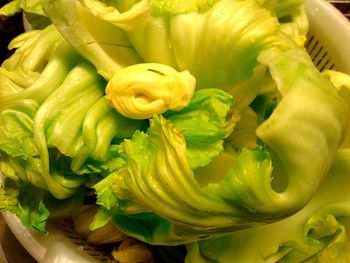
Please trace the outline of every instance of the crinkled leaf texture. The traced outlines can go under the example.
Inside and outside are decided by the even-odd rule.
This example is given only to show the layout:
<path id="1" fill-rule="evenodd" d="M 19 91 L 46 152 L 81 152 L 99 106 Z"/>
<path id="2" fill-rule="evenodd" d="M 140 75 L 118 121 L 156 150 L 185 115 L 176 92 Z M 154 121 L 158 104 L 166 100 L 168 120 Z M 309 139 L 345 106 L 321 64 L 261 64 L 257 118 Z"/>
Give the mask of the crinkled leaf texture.
<path id="1" fill-rule="evenodd" d="M 27 32 L 15 38 L 10 44 L 11 48 L 16 49 L 13 55 L 2 63 L 0 70 L 0 146 L 1 161 L 7 164 L 14 171 L 11 176 L 39 188 L 47 190 L 57 198 L 64 199 L 72 196 L 88 178 L 76 174 L 80 174 L 96 172 L 92 166 L 105 161 L 96 170 L 112 170 L 118 166 L 118 162 L 113 162 L 109 160 L 114 153 L 110 149 L 113 140 L 128 137 L 137 129 L 142 129 L 144 122 L 130 120 L 118 114 L 108 103 L 104 96 L 105 80 L 98 74 L 93 66 L 82 58 L 62 37 L 52 24 L 44 29 Z M 86 164 L 87 159 L 92 159 Z"/>
<path id="2" fill-rule="evenodd" d="M 233 98 L 224 91 L 216 89 L 204 89 L 195 93 L 189 106 L 178 112 L 174 111 L 165 112 L 164 117 L 173 123 L 175 127 L 184 137 L 186 145 L 189 163 L 192 170 L 208 165 L 214 157 L 223 151 L 223 140 L 231 133 L 237 119 L 231 118 L 228 114 L 233 104 Z"/>
<path id="3" fill-rule="evenodd" d="M 200 262 L 288 262 L 292 263 L 301 262 L 348 262 L 350 258 L 349 236 L 350 208 L 350 197 L 348 189 L 350 174 L 350 149 L 343 149 L 338 152 L 327 177 L 309 203 L 300 211 L 294 215 L 278 222 L 245 230 L 239 231 L 227 236 L 201 241 L 187 245 L 188 253 L 185 263 Z"/>
<path id="4" fill-rule="evenodd" d="M 12 1 L 11 1 L 5 5 L 0 9 L 0 15 L 9 16 L 11 16 L 21 11 L 22 10 L 26 12 L 42 16 L 45 16 L 45 13 L 43 9 L 42 0 L 14 0 Z"/>
<path id="5" fill-rule="evenodd" d="M 81 188 L 72 196 L 64 200 L 59 200 L 53 197 L 49 192 L 44 189 L 35 187 L 31 184 L 25 183 L 16 177 L 16 173 L 11 166 L 2 159 L 0 159 L 1 180 L 0 195 L 0 211 L 4 212 L 5 211 L 16 215 L 27 229 L 39 232 L 46 235 L 47 233 L 46 225 L 49 218 L 61 217 L 59 218 L 70 216 L 76 209 L 82 205 L 85 195 L 85 189 Z"/>
<path id="6" fill-rule="evenodd" d="M 48 234 L 45 228 L 49 215 L 49 211 L 46 207 L 43 202 L 43 198 L 45 194 L 44 190 L 36 188 L 28 184 L 18 187 L 12 182 L 4 184 L 0 189 L 0 211 L 7 211 L 15 214 L 28 229 L 38 231 L 44 234 Z"/>
<path id="7" fill-rule="evenodd" d="M 127 121 L 111 111 L 103 96 L 104 81 L 97 75 L 94 68 L 107 80 L 126 66 L 144 61 L 163 63 L 180 70 L 188 70 L 196 76 L 198 89 L 208 92 L 207 88 L 222 89 L 205 95 L 204 101 L 196 97 L 188 108 L 176 113 L 171 112 L 153 117 L 147 132 L 139 131 L 120 145 L 120 162 L 113 163 L 116 170 L 95 186 L 98 197 L 98 203 L 115 215 L 114 222 L 127 233 L 153 244 L 180 244 L 205 239 L 231 231 L 279 220 L 298 211 L 308 203 L 327 173 L 344 135 L 348 113 L 345 104 L 329 81 L 317 71 L 307 53 L 284 35 L 276 17 L 255 1 L 221 0 L 209 7 L 198 6 L 183 13 L 163 15 L 159 8 L 153 11 L 149 1 L 121 1 L 113 8 L 94 0 L 69 1 L 65 0 L 43 1 L 45 10 L 58 30 L 81 55 L 92 63 L 74 61 L 65 74 L 53 74 L 55 78 L 40 78 L 50 64 L 33 63 L 46 69 L 40 74 L 30 69 L 23 74 L 7 74 L 7 91 L 1 94 L 0 109 L 3 114 L 10 105 L 17 115 L 4 115 L 5 124 L 14 127 L 21 138 L 30 139 L 17 155 L 5 156 L 4 160 L 11 169 L 6 175 L 14 180 L 29 181 L 38 188 L 48 189 L 56 198 L 66 198 L 72 195 L 85 180 L 75 174 L 87 168 L 97 170 L 96 164 L 110 160 L 109 145 Z M 228 112 L 232 104 L 230 93 L 241 110 L 251 102 L 260 91 L 255 78 L 264 79 L 267 67 L 282 99 L 272 113 L 256 130 L 261 145 L 253 150 L 243 149 L 238 156 L 223 148 L 224 139 L 232 132 L 235 121 Z M 73 53 L 79 58 L 67 43 L 59 37 L 52 44 L 66 50 L 64 58 Z M 41 93 L 43 85 L 32 87 L 48 80 L 55 80 L 49 92 Z M 62 174 L 62 164 L 68 164 L 67 156 L 73 159 L 70 171 Z M 22 162 L 33 143 L 37 147 L 28 154 L 31 162 Z M 132 123 L 127 135 L 140 128 L 140 123 Z M 16 60 L 5 64 L 3 68 L 10 72 Z M 205 169 L 210 168 L 215 173 L 207 173 L 205 180 L 201 178 Z M 14 148 L 4 148 L 3 152 L 14 153 Z M 41 54 L 50 54 L 51 49 L 45 48 Z M 212 105 L 212 112 L 202 105 Z M 56 160 L 56 166 L 50 164 L 50 160 Z M 34 61 L 43 61 L 39 55 Z M 24 38 L 36 35 L 27 33 Z M 7 134 L 11 144 L 14 140 Z M 52 36 L 60 36 L 52 31 Z M 31 91 L 22 93 L 22 89 Z"/>
<path id="8" fill-rule="evenodd" d="M 44 9 L 57 29 L 76 50 L 91 63 L 95 66 L 98 72 L 108 80 L 117 72 L 121 69 L 125 67 L 142 61 L 139 56 L 135 51 L 126 34 L 123 30 L 89 13 L 80 1 L 61 0 L 57 1 L 50 0 L 48 1 L 43 1 Z"/>
<path id="9" fill-rule="evenodd" d="M 275 35 L 279 28 L 278 19 L 268 10 L 263 8 L 255 1 L 232 1 L 228 0 L 214 1 L 188 1 L 188 5 L 179 2 L 165 1 L 125 1 L 109 2 L 94 0 L 84 0 L 72 2 L 65 0 L 45 1 L 45 10 L 61 33 L 83 56 L 89 60 L 106 79 L 111 79 L 114 74 L 124 67 L 133 64 L 143 62 L 162 63 L 173 67 L 179 71 L 189 70 L 197 80 L 197 89 L 204 88 L 217 88 L 228 90 L 237 96 L 237 103 L 248 98 L 247 104 L 257 95 L 261 83 L 242 86 L 242 82 L 257 79 L 254 75 L 254 69 L 258 64 L 257 57 L 262 50 L 276 45 Z M 259 74 L 264 77 L 264 71 L 260 70 Z"/>
<path id="10" fill-rule="evenodd" d="M 217 169 L 209 178 L 206 185 L 201 182 L 200 174 L 193 172 L 191 168 L 190 150 L 191 142 L 186 141 L 186 130 L 178 128 L 161 117 L 153 117 L 148 134 L 139 133 L 130 141 L 124 143 L 126 164 L 124 168 L 112 174 L 95 186 L 99 204 L 119 213 L 133 214 L 134 221 L 146 228 L 148 220 L 152 220 L 145 236 L 134 232 L 135 228 L 119 215 L 115 216 L 115 221 L 121 229 L 150 243 L 173 244 L 183 243 L 205 238 L 256 225 L 275 221 L 297 212 L 308 203 L 327 173 L 345 132 L 347 113 L 346 106 L 334 87 L 313 65 L 311 60 L 305 51 L 287 38 L 280 36 L 285 43 L 280 49 L 272 48 L 261 53 L 258 60 L 268 67 L 282 98 L 269 118 L 257 128 L 256 133 L 265 146 L 252 150 L 243 149 L 237 158 L 226 151 L 215 158 L 228 158 L 229 162 L 217 162 Z M 196 127 L 188 124 L 188 132 Z M 144 212 L 148 219 L 143 223 Z M 198 134 L 202 130 L 198 124 Z M 149 211 L 155 213 L 150 216 Z"/>
<path id="11" fill-rule="evenodd" d="M 67 197 L 73 194 L 76 189 L 82 182 L 80 178 L 77 180 L 69 180 L 60 175 L 56 166 L 52 171 L 53 176 L 46 176 L 42 174 L 42 162 L 40 149 L 34 137 L 35 116 L 41 105 L 49 96 L 56 89 L 62 84 L 67 75 L 78 62 L 80 57 L 63 38 L 59 34 L 53 26 L 49 26 L 42 30 L 37 30 L 25 33 L 17 37 L 10 43 L 10 47 L 16 49 L 15 53 L 8 59 L 3 62 L 0 69 L 1 80 L 0 93 L 0 141 L 1 161 L 6 163 L 13 169 L 15 177 L 19 178 L 24 183 L 29 183 L 39 188 L 48 189 L 59 192 Z M 59 184 L 60 179 L 62 183 L 70 181 L 71 185 L 66 188 Z M 52 156 L 58 157 L 54 152 Z"/>

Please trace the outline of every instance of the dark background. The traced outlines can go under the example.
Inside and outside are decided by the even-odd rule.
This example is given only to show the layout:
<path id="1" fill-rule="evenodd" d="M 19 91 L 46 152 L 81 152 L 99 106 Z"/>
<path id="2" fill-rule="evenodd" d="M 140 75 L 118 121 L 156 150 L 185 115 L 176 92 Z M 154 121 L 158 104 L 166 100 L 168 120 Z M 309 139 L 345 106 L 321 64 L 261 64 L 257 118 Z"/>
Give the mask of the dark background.
<path id="1" fill-rule="evenodd" d="M 0 16 L 0 65 L 4 59 L 10 55 L 13 51 L 9 51 L 7 48 L 9 41 L 19 34 L 24 31 L 22 23 L 22 15 L 20 14 L 16 14 L 15 16 L 8 18 L 9 17 Z M 6 4 L 10 0 L 0 0 L 0 7 Z"/>
<path id="2" fill-rule="evenodd" d="M 331 3 L 337 8 L 350 20 L 350 0 L 329 0 L 330 4 Z"/>

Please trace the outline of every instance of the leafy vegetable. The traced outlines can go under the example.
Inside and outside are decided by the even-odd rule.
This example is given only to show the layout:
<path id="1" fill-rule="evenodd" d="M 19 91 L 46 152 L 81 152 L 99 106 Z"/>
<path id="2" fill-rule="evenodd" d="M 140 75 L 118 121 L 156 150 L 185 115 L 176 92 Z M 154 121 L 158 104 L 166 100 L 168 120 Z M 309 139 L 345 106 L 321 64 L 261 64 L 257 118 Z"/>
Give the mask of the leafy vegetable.
<path id="1" fill-rule="evenodd" d="M 14 0 L 4 5 L 0 10 L 0 15 L 9 16 L 13 15 L 23 10 L 30 13 L 35 14 L 42 16 L 45 16 L 42 5 L 42 1 L 40 0 Z"/>
<path id="2" fill-rule="evenodd" d="M 119 1 L 116 6 L 110 6 L 99 1 L 93 1 L 82 1 L 83 5 L 78 2 L 72 6 L 69 1 L 55 1 L 51 4 L 47 0 L 46 9 L 54 24 L 67 40 L 80 51 L 83 56 L 90 60 L 104 77 L 109 80 L 121 67 L 114 64 L 128 65 L 129 62 L 122 64 L 124 59 L 117 50 L 105 49 L 102 54 L 96 43 L 111 43 L 115 46 L 129 47 L 128 51 L 122 53 L 126 55 L 136 51 L 144 61 L 169 65 L 179 71 L 189 70 L 197 80 L 196 88 L 217 88 L 234 91 L 234 86 L 253 76 L 253 68 L 258 65 L 257 58 L 260 51 L 267 47 L 275 45 L 275 35 L 278 28 L 277 20 L 253 1 L 217 1 L 208 5 L 212 7 L 204 12 L 192 12 L 185 15 L 170 16 L 160 16 L 160 9 L 178 8 L 169 1 L 153 1 L 149 7 L 148 1 Z M 105 41 L 96 34 L 98 25 L 103 26 L 105 33 L 108 27 L 116 31 L 118 27 L 127 31 L 104 34 Z M 96 21 L 90 28 L 84 18 Z M 69 8 L 70 15 L 60 18 L 60 14 L 67 13 L 64 8 Z M 258 87 L 247 92 L 257 93 Z M 129 60 L 131 65 L 141 61 Z M 224 14 L 221 19 L 217 20 L 218 14 Z M 89 29 L 94 35 L 86 33 Z M 238 103 L 242 98 L 236 97 Z M 241 95 L 247 97 L 242 91 Z M 157 12 L 151 12 L 154 8 Z M 129 40 L 125 40 L 126 34 Z M 86 43 L 92 43 L 88 47 Z M 263 70 L 260 74 L 264 74 Z"/>
<path id="3" fill-rule="evenodd" d="M 244 148 L 253 149 L 257 148 L 257 137 L 255 131 L 258 125 L 258 116 L 256 112 L 251 108 L 247 106 L 238 117 L 238 121 L 233 131 L 227 139 L 226 142 L 231 146 L 237 151 Z"/>
<path id="4" fill-rule="evenodd" d="M 172 14 L 172 15 L 188 13 L 193 12 L 197 12 L 204 11 L 211 7 L 217 1 L 213 0 L 205 0 L 187 1 L 183 1 L 155 0 L 151 0 L 152 11 L 158 14 L 158 12 L 161 14 Z"/>
<path id="5" fill-rule="evenodd" d="M 338 71 L 332 70 L 326 70 L 322 72 L 322 73 L 331 81 L 338 91 L 339 95 L 342 97 L 347 104 L 348 107 L 350 107 L 350 75 Z M 346 148 L 350 146 L 350 135 L 349 122 L 348 124 L 347 133 L 344 139 L 341 147 Z"/>
<path id="6" fill-rule="evenodd" d="M 24 185 L 18 189 L 12 181 L 11 184 L 13 185 L 6 185 L 1 188 L 0 196 L 1 204 L 0 209 L 8 211 L 15 214 L 28 229 L 41 232 L 43 234 L 47 234 L 45 227 L 49 214 L 49 210 L 45 206 L 43 200 L 45 192 L 30 185 Z"/>
<path id="7" fill-rule="evenodd" d="M 59 200 L 51 196 L 46 190 L 36 187 L 32 184 L 24 183 L 18 172 L 17 167 L 10 161 L 9 163 L 5 156 L 0 155 L 0 168 L 2 175 L 6 178 L 4 182 L 1 183 L 0 194 L 0 210 L 14 213 L 29 230 L 36 231 L 46 235 L 48 233 L 46 229 L 47 220 L 51 217 L 51 218 L 68 216 L 79 207 L 83 204 L 85 194 L 85 190 L 81 188 L 71 197 L 64 200 Z M 38 175 L 32 174 L 33 177 Z"/>
<path id="8" fill-rule="evenodd" d="M 99 73 L 109 80 L 113 75 L 124 67 L 141 62 L 141 60 L 129 41 L 125 32 L 117 27 L 98 18 L 89 13 L 79 1 L 61 0 L 51 0 L 49 1 L 42 1 L 45 11 L 48 15 L 57 29 L 75 48 L 79 53 L 93 64 L 97 69 Z"/>
<path id="9" fill-rule="evenodd" d="M 106 97 L 121 114 L 132 119 L 146 119 L 150 118 L 154 115 L 163 113 L 169 110 L 180 110 L 189 104 L 195 88 L 195 79 L 188 71 L 178 72 L 172 68 L 161 64 L 149 63 L 145 63 L 127 67 L 114 75 L 107 85 L 106 90 Z"/>
<path id="10" fill-rule="evenodd" d="M 226 164 L 229 168 L 227 174 L 220 175 L 220 170 L 212 175 L 211 182 L 207 186 L 200 188 L 198 182 L 200 178 L 194 178 L 186 159 L 186 148 L 180 148 L 184 141 L 170 125 L 160 119 L 154 119 L 148 136 L 141 134 L 134 137 L 132 142 L 125 143 L 126 167 L 100 182 L 96 187 L 99 203 L 108 209 L 117 208 L 128 213 L 138 213 L 151 211 L 171 221 L 169 226 L 164 229 L 164 223 L 159 224 L 162 230 L 154 229 L 150 231 L 156 236 L 144 237 L 149 242 L 162 242 L 166 243 L 191 241 L 197 232 L 200 239 L 205 232 L 207 239 L 210 235 L 250 226 L 259 222 L 269 222 L 293 213 L 302 208 L 310 199 L 327 172 L 334 155 L 339 146 L 346 121 L 345 106 L 330 82 L 326 81 L 314 67 L 304 51 L 293 44 L 284 51 L 268 50 L 258 59 L 268 65 L 283 97 L 280 103 L 270 117 L 258 127 L 257 134 L 272 150 L 272 156 L 264 149 L 250 151 L 244 150 L 234 162 Z M 273 176 L 277 178 L 277 183 L 271 184 L 273 166 L 275 170 Z M 309 109 L 323 109 L 322 116 Z M 180 230 L 170 226 L 178 224 L 175 222 L 181 222 Z M 181 181 L 182 188 L 184 193 L 177 188 Z M 298 69 L 284 71 L 289 67 Z M 180 203 L 173 203 L 178 200 L 185 200 Z M 133 236 L 129 229 L 123 229 Z M 182 132 L 186 137 L 186 132 L 182 127 Z M 298 75 L 290 75 L 294 71 Z M 294 104 L 297 98 L 299 104 Z M 200 221 L 203 216 L 206 221 Z M 307 86 L 307 91 L 302 87 Z M 164 206 L 160 205 L 164 201 Z"/>
<path id="11" fill-rule="evenodd" d="M 20 179 L 24 183 L 29 183 L 39 188 L 47 190 L 57 198 L 62 199 L 67 198 L 74 194 L 87 179 L 83 177 L 75 176 L 73 170 L 77 172 L 88 157 L 98 161 L 106 161 L 109 157 L 109 147 L 114 138 L 131 136 L 134 130 L 143 126 L 141 122 L 130 121 L 124 126 L 125 118 L 116 113 L 108 104 L 104 96 L 105 82 L 88 62 L 79 62 L 81 58 L 72 48 L 58 33 L 52 25 L 42 30 L 38 30 L 26 33 L 13 40 L 10 46 L 17 49 L 13 56 L 4 62 L 0 70 L 2 78 L 0 116 L 1 129 L 0 150 L 4 153 L 1 157 L 13 168 L 12 178 Z M 72 170 L 67 169 L 72 161 Z M 122 124 L 124 130 L 119 129 Z"/>
<path id="12" fill-rule="evenodd" d="M 0 209 L 14 212 L 30 228 L 45 233 L 45 224 L 49 217 L 68 215 L 82 205 L 86 193 L 94 195 L 93 206 L 97 210 L 94 220 L 81 220 L 85 234 L 98 233 L 98 244 L 110 239 L 108 228 L 113 223 L 125 234 L 154 245 L 188 245 L 187 262 L 223 261 L 234 258 L 241 262 L 278 261 L 291 262 L 308 260 L 315 256 L 326 261 L 348 247 L 346 234 L 348 210 L 345 189 L 348 161 L 349 75 L 333 71 L 319 72 L 304 48 L 308 24 L 302 0 L 216 0 L 212 1 L 126 0 L 66 0 L 30 1 L 12 1 L 1 10 L 9 15 L 20 10 L 47 17 L 53 23 L 42 29 L 25 33 L 14 39 L 9 46 L 16 52 L 0 66 L 0 170 L 4 177 L 0 193 Z M 46 13 L 32 11 L 25 3 L 31 4 Z M 268 233 L 272 234 L 270 242 L 262 242 Z M 279 227 L 295 229 L 293 233 Z M 23 199 L 30 192 L 31 200 Z"/>
<path id="13" fill-rule="evenodd" d="M 306 39 L 306 35 L 308 32 L 309 27 L 309 23 L 304 8 L 304 0 L 262 0 L 262 6 L 270 10 L 277 16 L 279 21 L 281 24 L 280 29 L 285 33 L 295 40 L 298 45 L 304 46 Z"/>
<path id="14" fill-rule="evenodd" d="M 334 161 L 328 175 L 312 199 L 303 209 L 294 215 L 278 222 L 270 224 L 236 232 L 229 235 L 187 245 L 188 251 L 186 262 L 300 262 L 337 262 L 346 262 L 350 257 L 348 232 L 349 230 L 349 217 L 350 213 L 348 188 L 350 167 L 350 153 L 349 149 L 345 149 L 338 152 L 337 156 Z"/>
<path id="15" fill-rule="evenodd" d="M 186 149 L 190 166 L 193 170 L 199 167 L 203 167 L 210 163 L 213 157 L 217 156 L 223 149 L 223 144 L 224 140 L 232 131 L 237 120 L 233 117 L 229 116 L 230 109 L 234 102 L 232 97 L 223 91 L 215 89 L 202 89 L 204 90 L 197 91 L 192 98 L 190 105 L 179 112 L 169 111 L 164 114 L 165 118 L 175 125 L 176 130 L 183 134 L 186 145 Z"/>
<path id="16" fill-rule="evenodd" d="M 40 159 L 38 159 L 39 151 L 33 137 L 33 129 L 34 117 L 41 103 L 61 84 L 68 73 L 76 64 L 80 58 L 75 52 L 60 36 L 57 32 L 54 27 L 50 26 L 44 30 L 29 32 L 24 34 L 13 40 L 9 47 L 18 48 L 13 56 L 3 62 L 1 67 L 2 83 L 6 84 L 1 86 L 1 94 L 5 94 L 0 99 L 0 119 L 1 129 L 0 150 L 8 154 L 11 164 L 20 178 L 25 182 L 28 182 L 40 188 L 47 188 L 45 180 L 40 173 Z"/>

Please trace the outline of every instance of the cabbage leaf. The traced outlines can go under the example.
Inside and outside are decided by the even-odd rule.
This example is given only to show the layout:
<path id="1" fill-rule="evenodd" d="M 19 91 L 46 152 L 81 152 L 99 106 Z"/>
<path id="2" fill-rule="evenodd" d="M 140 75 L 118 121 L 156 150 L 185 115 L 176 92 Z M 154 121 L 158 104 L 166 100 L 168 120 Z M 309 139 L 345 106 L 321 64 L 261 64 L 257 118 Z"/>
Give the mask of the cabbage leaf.
<path id="1" fill-rule="evenodd" d="M 267 66 L 282 98 L 270 116 L 257 127 L 256 134 L 261 141 L 260 146 L 252 150 L 243 149 L 237 156 L 232 155 L 225 167 L 216 167 L 217 172 L 212 173 L 206 186 L 201 181 L 200 175 L 196 176 L 191 167 L 190 140 L 186 141 L 186 129 L 190 130 L 200 127 L 189 122 L 183 127 L 167 122 L 161 117 L 153 117 L 148 134 L 138 133 L 129 141 L 123 143 L 126 163 L 124 167 L 107 177 L 95 186 L 99 204 L 116 213 L 115 221 L 119 227 L 128 233 L 151 243 L 172 244 L 184 243 L 266 223 L 272 222 L 293 214 L 303 208 L 309 201 L 326 175 L 343 137 L 347 122 L 347 108 L 334 86 L 315 68 L 306 52 L 295 43 L 282 36 L 285 45 L 279 49 L 273 48 L 262 52 L 258 59 L 263 64 Z M 122 219 L 120 213 L 132 214 L 133 219 L 144 227 L 149 226 L 144 237 Z M 229 151 L 215 156 L 226 158 Z M 181 111 L 173 115 L 181 119 Z M 198 128 L 197 134 L 200 139 L 200 132 L 205 129 Z M 154 215 L 150 216 L 150 210 Z M 148 224 L 148 220 L 154 221 Z"/>
<path id="2" fill-rule="evenodd" d="M 236 232 L 225 236 L 197 242 L 187 245 L 188 252 L 185 263 L 198 262 L 282 262 L 347 262 L 350 256 L 349 242 L 350 198 L 348 189 L 350 168 L 350 150 L 346 148 L 339 151 L 325 180 L 311 200 L 303 209 L 294 215 L 278 222 Z"/>

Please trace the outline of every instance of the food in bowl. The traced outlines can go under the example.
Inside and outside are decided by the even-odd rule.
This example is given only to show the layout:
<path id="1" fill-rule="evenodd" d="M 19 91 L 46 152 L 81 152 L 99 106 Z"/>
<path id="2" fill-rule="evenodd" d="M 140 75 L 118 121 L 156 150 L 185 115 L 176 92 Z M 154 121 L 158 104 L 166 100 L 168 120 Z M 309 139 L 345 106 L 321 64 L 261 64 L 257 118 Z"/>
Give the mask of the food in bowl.
<path id="1" fill-rule="evenodd" d="M 255 1 L 251 0 L 191 1 L 110 1 L 84 0 L 78 1 L 54 0 L 40 2 L 32 9 L 24 10 L 48 18 L 52 23 L 44 28 L 27 32 L 14 39 L 9 46 L 17 51 L 1 65 L 0 127 L 1 171 L 5 178 L 2 190 L 2 209 L 15 213 L 28 228 L 47 234 L 46 221 L 50 218 L 70 215 L 89 201 L 99 207 L 90 226 L 91 232 L 111 222 L 124 234 L 151 245 L 176 246 L 187 245 L 186 262 L 195 262 L 208 260 L 245 262 L 302 260 L 317 257 L 323 260 L 330 259 L 346 244 L 344 219 L 347 215 L 347 178 L 349 157 L 348 142 L 348 101 L 349 75 L 336 71 L 319 72 L 304 48 L 308 24 L 302 1 Z"/>

